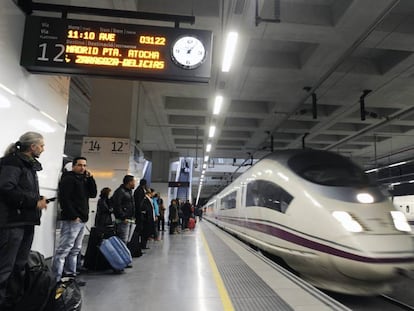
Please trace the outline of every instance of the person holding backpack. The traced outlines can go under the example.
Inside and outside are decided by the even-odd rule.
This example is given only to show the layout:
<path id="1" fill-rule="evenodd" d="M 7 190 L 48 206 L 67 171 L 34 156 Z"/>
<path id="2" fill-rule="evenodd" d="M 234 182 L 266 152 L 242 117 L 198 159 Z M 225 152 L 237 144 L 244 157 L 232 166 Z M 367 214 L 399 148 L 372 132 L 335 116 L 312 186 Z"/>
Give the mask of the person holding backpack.
<path id="1" fill-rule="evenodd" d="M 47 207 L 47 199 L 39 194 L 39 188 L 37 172 L 43 169 L 37 159 L 44 150 L 44 139 L 41 134 L 34 132 L 27 132 L 21 136 L 17 142 L 10 145 L 5 152 L 5 156 L 1 159 L 0 180 L 0 310 L 4 311 L 9 310 L 13 310 L 16 303 L 13 293 L 8 292 L 8 283 L 11 278 L 17 278 L 24 275 L 23 271 L 28 260 L 34 236 L 34 225 L 40 225 L 41 211 Z"/>

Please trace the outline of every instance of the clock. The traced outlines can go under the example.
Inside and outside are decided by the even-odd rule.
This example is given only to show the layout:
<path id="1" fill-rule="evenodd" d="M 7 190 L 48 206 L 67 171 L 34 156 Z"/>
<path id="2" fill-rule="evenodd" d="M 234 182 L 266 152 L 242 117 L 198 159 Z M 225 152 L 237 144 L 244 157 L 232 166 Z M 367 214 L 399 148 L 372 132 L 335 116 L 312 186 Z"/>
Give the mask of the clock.
<path id="1" fill-rule="evenodd" d="M 180 37 L 173 43 L 172 48 L 172 59 L 175 64 L 184 69 L 194 69 L 200 66 L 204 62 L 206 55 L 206 50 L 201 40 L 196 37 L 187 35 Z"/>

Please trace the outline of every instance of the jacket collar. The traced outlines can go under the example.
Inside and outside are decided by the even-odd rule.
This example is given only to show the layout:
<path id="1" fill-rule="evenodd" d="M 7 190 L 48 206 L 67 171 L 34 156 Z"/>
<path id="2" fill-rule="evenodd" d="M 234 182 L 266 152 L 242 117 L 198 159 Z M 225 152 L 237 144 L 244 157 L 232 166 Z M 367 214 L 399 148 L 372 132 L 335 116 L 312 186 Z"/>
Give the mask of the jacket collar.
<path id="1" fill-rule="evenodd" d="M 26 166 L 33 168 L 36 171 L 40 171 L 42 170 L 42 166 L 41 164 L 36 158 L 30 157 L 25 154 L 21 152 L 17 152 L 16 155 L 19 158 L 24 162 Z"/>

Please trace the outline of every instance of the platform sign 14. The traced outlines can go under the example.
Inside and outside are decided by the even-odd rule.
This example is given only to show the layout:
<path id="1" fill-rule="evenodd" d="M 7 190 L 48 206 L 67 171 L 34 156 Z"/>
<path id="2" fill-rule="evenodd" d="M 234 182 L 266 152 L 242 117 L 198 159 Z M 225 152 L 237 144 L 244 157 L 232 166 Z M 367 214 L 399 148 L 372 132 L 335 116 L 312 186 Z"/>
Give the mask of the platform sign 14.
<path id="1" fill-rule="evenodd" d="M 83 141 L 82 154 L 86 154 L 90 153 L 97 154 L 130 154 L 130 143 L 129 139 L 121 138 L 116 138 L 94 137 L 85 137 Z"/>

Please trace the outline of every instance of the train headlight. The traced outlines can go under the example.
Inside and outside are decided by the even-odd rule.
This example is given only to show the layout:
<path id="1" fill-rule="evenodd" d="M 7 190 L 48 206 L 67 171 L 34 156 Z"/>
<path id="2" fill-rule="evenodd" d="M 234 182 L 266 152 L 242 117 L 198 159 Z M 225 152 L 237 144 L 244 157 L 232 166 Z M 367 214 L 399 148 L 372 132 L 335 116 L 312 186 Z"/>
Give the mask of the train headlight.
<path id="1" fill-rule="evenodd" d="M 358 193 L 356 197 L 357 197 L 357 200 L 361 203 L 373 203 L 374 201 L 374 199 L 372 195 L 368 193 Z"/>
<path id="2" fill-rule="evenodd" d="M 397 230 L 402 231 L 410 232 L 411 230 L 411 228 L 403 212 L 399 211 L 391 211 L 391 215 L 393 219 L 394 225 L 395 226 Z"/>
<path id="3" fill-rule="evenodd" d="M 364 230 L 363 229 L 359 222 L 354 219 L 348 212 L 342 211 L 335 211 L 331 213 L 335 219 L 340 222 L 343 227 L 347 230 L 351 232 L 361 232 Z"/>

